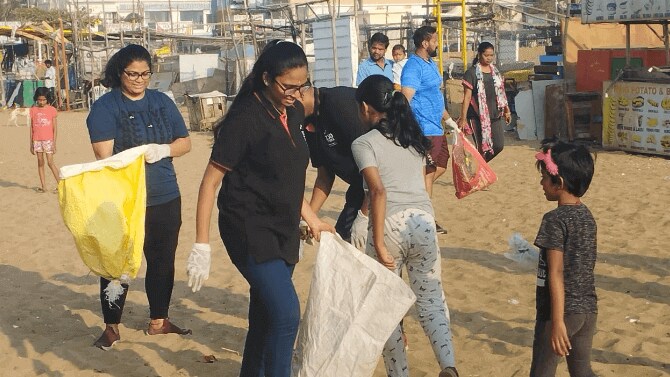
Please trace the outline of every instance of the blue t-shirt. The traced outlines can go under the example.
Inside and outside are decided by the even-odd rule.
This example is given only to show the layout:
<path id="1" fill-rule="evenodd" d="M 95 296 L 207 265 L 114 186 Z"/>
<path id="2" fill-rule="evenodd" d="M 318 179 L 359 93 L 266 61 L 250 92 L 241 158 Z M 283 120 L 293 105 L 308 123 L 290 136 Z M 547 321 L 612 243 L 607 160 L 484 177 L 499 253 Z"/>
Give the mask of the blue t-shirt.
<path id="1" fill-rule="evenodd" d="M 87 118 L 87 125 L 92 143 L 110 140 L 114 140 L 113 154 L 138 146 L 153 143 L 160 144 L 168 144 L 179 138 L 187 137 L 188 133 L 182 115 L 169 97 L 159 91 L 146 89 L 144 98 L 134 101 L 124 96 L 119 89 L 115 89 L 101 97 L 94 103 Z M 166 203 L 180 196 L 175 170 L 171 158 L 165 158 L 152 164 L 146 164 L 147 206 L 153 206 Z"/>
<path id="2" fill-rule="evenodd" d="M 441 122 L 445 104 L 443 95 L 440 89 L 442 81 L 437 65 L 431 58 L 427 61 L 413 53 L 410 57 L 402 69 L 401 80 L 401 86 L 414 89 L 415 93 L 410 103 L 413 112 L 425 136 L 442 136 L 444 132 Z"/>
<path id="3" fill-rule="evenodd" d="M 370 58 L 368 58 L 359 65 L 358 70 L 356 82 L 357 87 L 366 77 L 373 75 L 383 75 L 393 81 L 393 61 L 385 58 L 385 64 L 383 69 L 374 61 Z"/>

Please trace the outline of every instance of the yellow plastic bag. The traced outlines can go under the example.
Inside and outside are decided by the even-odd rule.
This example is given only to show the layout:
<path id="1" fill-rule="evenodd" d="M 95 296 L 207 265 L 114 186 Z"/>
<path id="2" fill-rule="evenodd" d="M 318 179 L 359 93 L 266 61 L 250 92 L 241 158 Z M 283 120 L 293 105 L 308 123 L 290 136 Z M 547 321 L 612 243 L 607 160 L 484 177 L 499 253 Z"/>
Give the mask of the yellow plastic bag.
<path id="1" fill-rule="evenodd" d="M 74 238 L 80 257 L 93 273 L 109 280 L 135 278 L 141 264 L 144 240 L 146 201 L 145 166 L 144 155 L 147 146 L 140 146 L 122 152 L 105 159 L 89 163 L 65 166 L 60 169 L 61 179 L 58 186 L 59 202 L 63 219 Z"/>

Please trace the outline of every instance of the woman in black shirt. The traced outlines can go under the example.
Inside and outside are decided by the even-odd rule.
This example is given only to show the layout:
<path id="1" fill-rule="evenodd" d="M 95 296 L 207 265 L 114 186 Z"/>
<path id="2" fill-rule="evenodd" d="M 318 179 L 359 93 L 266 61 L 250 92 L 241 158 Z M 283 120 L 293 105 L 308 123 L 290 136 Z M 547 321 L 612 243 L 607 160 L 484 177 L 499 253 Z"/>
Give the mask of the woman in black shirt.
<path id="1" fill-rule="evenodd" d="M 308 163 L 309 151 L 300 130 L 304 117 L 304 110 L 301 103 L 297 101 L 310 86 L 307 76 L 307 62 L 303 49 L 291 42 L 273 41 L 264 49 L 241 88 L 226 116 L 215 129 L 215 140 L 210 160 L 201 183 L 198 199 L 196 219 L 196 241 L 188 261 L 189 286 L 196 292 L 208 277 L 210 264 L 209 227 L 216 188 L 222 183 L 218 199 L 220 233 L 231 260 L 250 284 L 249 326 L 240 375 L 290 377 L 292 351 L 299 324 L 300 312 L 299 302 L 291 278 L 294 267 L 298 261 L 299 239 L 299 223 L 301 216 L 307 223 L 314 237 L 318 240 L 322 230 L 334 232 L 334 228 L 317 217 L 303 198 L 306 169 Z"/>
<path id="2" fill-rule="evenodd" d="M 473 62 L 472 66 L 466 70 L 462 83 L 464 88 L 464 97 L 459 125 L 462 130 L 468 130 L 468 126 L 471 126 L 478 149 L 486 161 L 490 161 L 501 152 L 504 146 L 504 131 L 502 121 L 509 123 L 511 119 L 511 115 L 506 96 L 503 77 L 493 63 L 494 53 L 494 46 L 488 42 L 482 42 L 478 47 L 478 53 Z"/>

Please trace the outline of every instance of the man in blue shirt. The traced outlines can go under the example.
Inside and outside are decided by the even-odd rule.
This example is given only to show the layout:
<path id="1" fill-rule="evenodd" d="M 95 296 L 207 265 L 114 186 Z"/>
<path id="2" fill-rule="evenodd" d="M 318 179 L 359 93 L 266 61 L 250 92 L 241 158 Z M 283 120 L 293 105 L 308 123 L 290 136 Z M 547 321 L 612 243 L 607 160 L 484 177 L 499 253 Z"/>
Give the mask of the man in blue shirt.
<path id="1" fill-rule="evenodd" d="M 417 29 L 413 35 L 413 39 L 416 49 L 415 54 L 410 57 L 403 67 L 401 78 L 401 90 L 408 100 L 415 116 L 425 136 L 431 140 L 432 146 L 429 155 L 430 159 L 429 164 L 426 168 L 425 183 L 428 194 L 432 196 L 432 185 L 446 170 L 449 157 L 448 146 L 442 124 L 443 120 L 448 127 L 457 128 L 456 124 L 451 118 L 446 110 L 444 99 L 441 91 L 442 79 L 439 68 L 432 58 L 437 56 L 437 49 L 438 45 L 436 29 L 431 26 L 424 26 Z M 447 232 L 437 225 L 438 234 Z"/>
<path id="2" fill-rule="evenodd" d="M 369 46 L 370 57 L 361 63 L 358 68 L 356 83 L 357 87 L 366 77 L 373 75 L 383 75 L 393 81 L 393 70 L 392 72 L 393 62 L 390 60 L 385 58 L 385 54 L 389 44 L 389 40 L 387 36 L 378 32 L 371 36 L 368 44 Z"/>

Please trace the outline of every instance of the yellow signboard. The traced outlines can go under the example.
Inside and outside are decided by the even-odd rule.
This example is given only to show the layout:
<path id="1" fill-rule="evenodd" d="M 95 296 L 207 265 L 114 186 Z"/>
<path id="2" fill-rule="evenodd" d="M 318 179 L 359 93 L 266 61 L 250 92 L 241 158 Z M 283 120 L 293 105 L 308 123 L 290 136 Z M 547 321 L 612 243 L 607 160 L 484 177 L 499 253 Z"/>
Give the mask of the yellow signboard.
<path id="1" fill-rule="evenodd" d="M 670 84 L 663 84 L 639 82 L 617 82 L 609 88 L 603 105 L 603 145 L 623 150 L 662 155 L 670 155 Z M 604 89 L 609 87 L 609 82 L 604 82 Z"/>

